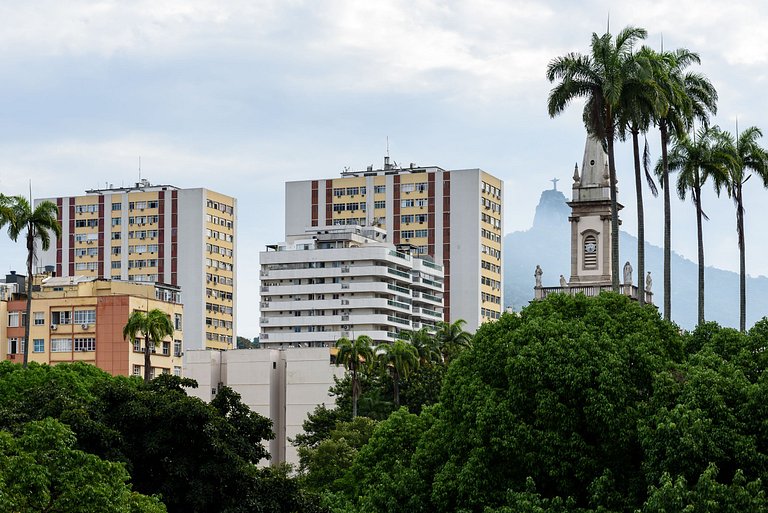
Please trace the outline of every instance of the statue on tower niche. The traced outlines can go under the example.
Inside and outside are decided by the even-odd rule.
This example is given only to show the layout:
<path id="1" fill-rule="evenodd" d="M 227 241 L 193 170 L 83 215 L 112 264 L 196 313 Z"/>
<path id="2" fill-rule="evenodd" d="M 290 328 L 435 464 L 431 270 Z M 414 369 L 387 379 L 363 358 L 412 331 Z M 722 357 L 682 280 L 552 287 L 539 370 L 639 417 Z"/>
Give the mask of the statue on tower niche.
<path id="1" fill-rule="evenodd" d="M 652 288 L 652 280 L 651 273 L 649 270 L 647 273 L 645 284 L 645 291 L 647 292 L 651 292 Z"/>
<path id="2" fill-rule="evenodd" d="M 534 273 L 535 281 L 535 287 L 539 289 L 542 285 L 542 278 L 543 272 L 540 266 L 538 265 L 537 265 Z"/>
<path id="3" fill-rule="evenodd" d="M 632 285 L 632 275 L 633 269 L 629 261 L 627 261 L 624 266 L 623 270 L 624 278 L 624 285 Z"/>

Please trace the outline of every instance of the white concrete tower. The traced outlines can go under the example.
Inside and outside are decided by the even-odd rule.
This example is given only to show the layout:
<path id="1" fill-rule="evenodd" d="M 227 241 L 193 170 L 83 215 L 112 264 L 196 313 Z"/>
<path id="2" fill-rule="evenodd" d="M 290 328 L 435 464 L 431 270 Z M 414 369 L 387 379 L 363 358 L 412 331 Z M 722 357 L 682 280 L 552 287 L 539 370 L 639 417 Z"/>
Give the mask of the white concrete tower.
<path id="1" fill-rule="evenodd" d="M 571 275 L 568 285 L 611 285 L 611 209 L 609 180 L 608 157 L 598 139 L 588 136 L 586 142 L 583 161 L 580 174 L 578 166 L 574 169 L 572 201 L 568 202 L 573 214 L 569 218 L 571 225 Z M 619 204 L 617 209 L 621 210 L 623 206 Z"/>

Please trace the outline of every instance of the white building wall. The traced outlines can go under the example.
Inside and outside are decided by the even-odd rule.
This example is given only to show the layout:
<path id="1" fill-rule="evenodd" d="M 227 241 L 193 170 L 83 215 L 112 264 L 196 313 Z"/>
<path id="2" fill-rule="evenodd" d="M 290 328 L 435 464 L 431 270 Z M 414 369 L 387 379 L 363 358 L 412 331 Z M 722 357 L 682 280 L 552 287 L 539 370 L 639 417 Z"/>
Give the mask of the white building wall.
<path id="1" fill-rule="evenodd" d="M 311 195 L 312 181 L 300 181 L 296 182 L 286 182 L 285 187 L 285 235 L 302 234 L 311 224 L 311 211 L 312 199 Z M 318 180 L 318 214 L 319 218 L 324 220 L 325 214 L 325 180 Z M 323 220 L 318 222 L 320 225 L 324 224 Z"/>
<path id="2" fill-rule="evenodd" d="M 181 287 L 182 301 L 184 305 L 183 332 L 186 349 L 201 349 L 205 347 L 205 267 L 204 263 L 205 237 L 205 198 L 204 189 L 186 189 L 178 191 L 177 276 L 177 283 Z"/>
<path id="3" fill-rule="evenodd" d="M 451 171 L 450 256 L 451 260 L 450 305 L 450 313 L 452 321 L 462 319 L 466 321 L 465 330 L 472 333 L 479 327 L 481 320 L 480 310 L 481 300 L 481 218 L 480 195 L 481 177 L 479 168 Z"/>

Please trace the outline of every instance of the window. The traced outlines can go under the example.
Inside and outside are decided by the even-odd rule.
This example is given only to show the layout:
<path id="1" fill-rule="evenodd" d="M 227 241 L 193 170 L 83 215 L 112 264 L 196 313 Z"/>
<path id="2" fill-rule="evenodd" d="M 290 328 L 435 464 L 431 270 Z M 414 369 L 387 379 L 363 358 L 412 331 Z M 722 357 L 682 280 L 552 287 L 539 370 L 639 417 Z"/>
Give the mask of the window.
<path id="1" fill-rule="evenodd" d="M 411 183 L 409 184 L 401 184 L 400 189 L 401 187 L 401 193 L 409 193 L 414 191 L 415 189 L 415 184 Z"/>
<path id="2" fill-rule="evenodd" d="M 110 265 L 111 265 L 111 269 L 120 269 L 121 267 L 121 261 L 112 261 Z"/>
<path id="3" fill-rule="evenodd" d="M 33 313 L 34 325 L 44 325 L 45 323 L 45 312 L 35 312 Z"/>
<path id="4" fill-rule="evenodd" d="M 583 265 L 585 270 L 597 269 L 598 265 L 598 249 L 597 238 L 594 233 L 589 233 L 584 238 L 583 251 L 584 249 L 584 256 Z"/>
<path id="5" fill-rule="evenodd" d="M 8 327 L 19 327 L 19 312 L 10 312 L 8 315 Z"/>
<path id="6" fill-rule="evenodd" d="M 72 352 L 72 340 L 69 338 L 52 338 L 51 341 L 51 352 Z"/>
<path id="7" fill-rule="evenodd" d="M 112 203 L 111 209 L 113 210 L 111 211 L 118 211 L 122 209 L 122 204 L 118 202 L 114 202 L 116 203 Z"/>
<path id="8" fill-rule="evenodd" d="M 135 338 L 133 342 L 133 351 L 136 352 L 142 352 L 141 344 L 141 340 L 139 338 Z"/>
<path id="9" fill-rule="evenodd" d="M 111 235 L 111 240 L 120 240 L 121 238 L 121 232 L 112 232 Z"/>
<path id="10" fill-rule="evenodd" d="M 115 246 L 111 248 L 111 254 L 114 255 L 120 255 L 121 253 L 121 247 L 119 246 Z"/>
<path id="11" fill-rule="evenodd" d="M 165 356 L 170 356 L 170 342 L 164 342 L 166 341 L 162 342 L 162 354 Z"/>
<path id="12" fill-rule="evenodd" d="M 174 313 L 174 325 L 175 329 L 181 331 L 182 329 L 182 314 L 180 314 L 176 313 L 175 315 Z"/>
<path id="13" fill-rule="evenodd" d="M 132 371 L 133 376 L 141 376 L 141 366 L 139 365 L 133 365 L 133 373 Z"/>
<path id="14" fill-rule="evenodd" d="M 111 219 L 111 226 L 117 226 L 121 225 L 121 218 L 119 217 L 115 217 Z"/>
<path id="15" fill-rule="evenodd" d="M 406 208 L 415 206 L 414 205 L 414 200 L 412 199 L 405 199 L 401 200 L 401 208 Z"/>
<path id="16" fill-rule="evenodd" d="M 61 324 L 71 324 L 71 311 L 55 311 L 51 313 L 51 323 L 56 325 Z"/>
<path id="17" fill-rule="evenodd" d="M 181 376 L 181 367 L 179 366 L 174 366 L 173 371 L 174 376 Z"/>
<path id="18" fill-rule="evenodd" d="M 178 357 L 182 356 L 182 341 L 180 340 L 174 340 L 174 357 Z"/>
<path id="19" fill-rule="evenodd" d="M 96 310 L 75 310 L 74 315 L 74 324 L 94 324 L 96 319 Z"/>
<path id="20" fill-rule="evenodd" d="M 37 353 L 41 353 L 45 352 L 45 340 L 43 339 L 33 339 L 33 352 Z"/>
<path id="21" fill-rule="evenodd" d="M 376 194 L 385 193 L 386 191 L 386 186 L 384 185 L 375 185 L 374 188 L 374 193 Z"/>
<path id="22" fill-rule="evenodd" d="M 24 337 L 12 337 L 8 339 L 8 354 L 22 354 L 24 351 Z"/>
<path id="23" fill-rule="evenodd" d="M 415 236 L 418 237 L 427 237 L 428 235 L 428 230 L 424 229 L 420 229 L 415 231 Z"/>
<path id="24" fill-rule="evenodd" d="M 378 200 L 374 202 L 374 208 L 377 209 L 382 209 L 386 208 L 386 201 L 382 200 Z"/>
<path id="25" fill-rule="evenodd" d="M 74 351 L 79 352 L 95 351 L 95 338 L 91 337 L 84 338 L 75 338 L 74 343 Z"/>
<path id="26" fill-rule="evenodd" d="M 401 223 L 407 224 L 408 223 L 414 222 L 414 216 L 412 215 L 401 215 Z"/>
<path id="27" fill-rule="evenodd" d="M 401 232 L 401 238 L 405 238 L 406 239 L 414 237 L 414 230 L 404 230 L 402 231 Z"/>

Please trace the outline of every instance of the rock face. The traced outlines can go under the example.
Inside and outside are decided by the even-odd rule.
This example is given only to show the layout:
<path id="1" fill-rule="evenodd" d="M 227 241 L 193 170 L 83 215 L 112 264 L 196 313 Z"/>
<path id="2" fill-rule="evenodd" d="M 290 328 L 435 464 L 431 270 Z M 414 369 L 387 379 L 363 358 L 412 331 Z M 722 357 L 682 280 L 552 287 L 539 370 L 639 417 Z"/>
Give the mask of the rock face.
<path id="1" fill-rule="evenodd" d="M 543 286 L 557 286 L 560 274 L 568 275 L 570 271 L 570 229 L 568 221 L 570 209 L 562 192 L 550 189 L 543 192 L 535 214 L 533 226 L 529 230 L 510 233 L 504 237 L 504 271 L 505 305 L 519 311 L 533 298 L 534 272 L 536 265 L 540 265 L 543 271 L 542 282 Z M 706 318 L 725 326 L 738 327 L 739 309 L 738 274 L 707 266 L 705 270 Z M 673 252 L 672 259 L 672 319 L 682 327 L 690 330 L 696 325 L 697 264 Z M 768 277 L 747 278 L 747 327 L 768 314 Z M 653 278 L 654 302 L 659 306 L 663 300 L 663 248 L 646 243 L 646 270 L 651 271 Z M 633 267 L 637 269 L 636 256 L 637 238 L 621 231 L 620 238 L 620 262 L 630 261 Z"/>

